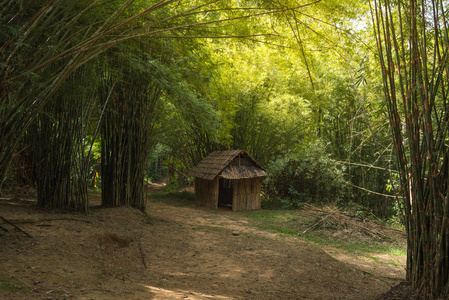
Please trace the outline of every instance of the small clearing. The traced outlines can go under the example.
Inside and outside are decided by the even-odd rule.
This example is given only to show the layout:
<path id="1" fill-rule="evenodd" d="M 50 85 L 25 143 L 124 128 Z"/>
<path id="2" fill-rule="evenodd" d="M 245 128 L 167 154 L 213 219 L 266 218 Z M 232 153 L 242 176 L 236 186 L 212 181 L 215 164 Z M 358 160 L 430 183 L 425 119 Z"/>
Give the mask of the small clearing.
<path id="1" fill-rule="evenodd" d="M 404 274 L 403 261 L 384 254 L 371 258 L 331 246 L 321 246 L 303 237 L 261 228 L 261 219 L 248 212 L 235 213 L 225 210 L 210 210 L 197 207 L 190 202 L 180 199 L 150 200 L 147 211 L 148 216 L 131 208 L 108 209 L 93 207 L 88 215 L 73 213 L 52 213 L 36 208 L 34 199 L 2 197 L 0 201 L 0 215 L 30 234 L 32 238 L 8 224 L 0 223 L 5 230 L 0 230 L 0 299 L 375 299 L 403 280 Z M 354 234 L 345 229 L 332 234 Z"/>

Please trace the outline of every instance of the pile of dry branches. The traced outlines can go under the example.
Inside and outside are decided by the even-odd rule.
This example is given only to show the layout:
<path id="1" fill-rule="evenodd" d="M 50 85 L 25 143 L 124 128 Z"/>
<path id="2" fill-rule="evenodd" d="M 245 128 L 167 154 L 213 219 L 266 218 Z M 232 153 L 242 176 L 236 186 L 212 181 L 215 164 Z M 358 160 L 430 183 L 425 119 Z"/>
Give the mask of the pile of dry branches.
<path id="1" fill-rule="evenodd" d="M 305 204 L 304 207 L 300 214 L 307 217 L 314 217 L 318 219 L 313 225 L 301 232 L 304 234 L 318 228 L 325 226 L 330 226 L 345 229 L 349 229 L 354 232 L 358 232 L 375 239 L 384 240 L 392 236 L 400 236 L 405 238 L 405 233 L 401 231 L 386 227 L 370 220 L 364 219 L 346 212 L 328 207 L 318 208 L 309 204 Z"/>

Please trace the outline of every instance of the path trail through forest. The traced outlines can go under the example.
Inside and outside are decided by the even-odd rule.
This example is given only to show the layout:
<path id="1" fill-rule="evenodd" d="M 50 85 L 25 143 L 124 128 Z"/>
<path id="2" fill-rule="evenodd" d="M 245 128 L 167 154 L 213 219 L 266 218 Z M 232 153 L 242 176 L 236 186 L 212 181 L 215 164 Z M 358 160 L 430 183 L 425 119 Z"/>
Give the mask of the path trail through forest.
<path id="1" fill-rule="evenodd" d="M 371 261 L 365 261 L 337 250 L 328 248 L 323 250 L 300 239 L 258 229 L 241 213 L 222 210 L 216 211 L 200 208 L 184 201 L 150 201 L 148 209 L 149 218 L 139 211 L 129 208 L 108 209 L 92 208 L 90 215 L 76 214 L 53 214 L 37 209 L 34 200 L 3 197 L 0 201 L 0 215 L 13 221 L 34 238 L 29 237 L 5 224 L 0 225 L 9 231 L 0 231 L 0 299 L 374 299 L 398 283 L 404 274 L 401 266 L 385 266 Z"/>

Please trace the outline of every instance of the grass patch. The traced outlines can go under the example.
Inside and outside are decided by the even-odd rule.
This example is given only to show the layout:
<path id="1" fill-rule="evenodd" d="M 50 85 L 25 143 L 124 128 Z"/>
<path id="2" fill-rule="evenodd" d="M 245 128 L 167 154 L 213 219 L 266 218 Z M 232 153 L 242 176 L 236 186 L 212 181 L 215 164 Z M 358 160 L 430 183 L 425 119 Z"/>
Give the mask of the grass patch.
<path id="1" fill-rule="evenodd" d="M 365 253 L 380 254 L 384 254 L 401 257 L 406 255 L 406 249 L 401 248 L 395 245 L 391 245 L 382 243 L 369 241 L 365 242 L 360 241 L 344 242 L 336 240 L 332 240 L 330 241 L 325 241 L 321 244 L 332 246 L 335 248 L 341 249 L 351 253 L 361 254 Z"/>
<path id="2" fill-rule="evenodd" d="M 401 246 L 397 243 L 393 242 L 383 242 L 370 240 L 358 241 L 360 240 L 345 241 L 329 236 L 323 235 L 323 231 L 321 234 L 313 233 L 306 234 L 299 236 L 304 240 L 310 244 L 316 246 L 326 246 L 341 250 L 346 253 L 352 256 L 359 256 L 364 257 L 376 263 L 381 264 L 392 265 L 396 267 L 403 267 L 403 264 L 397 261 L 394 261 L 395 258 L 405 258 L 407 251 L 405 246 Z M 390 258 L 390 260 L 381 259 L 379 255 L 385 255 Z"/>
<path id="3" fill-rule="evenodd" d="M 88 188 L 88 193 L 91 194 L 97 195 L 101 195 L 102 191 L 103 190 L 99 187 L 94 187 L 96 188 L 90 187 L 92 188 Z"/>
<path id="4" fill-rule="evenodd" d="M 0 291 L 26 291 L 26 288 L 24 284 L 18 281 L 8 277 L 0 277 Z"/>
<path id="5" fill-rule="evenodd" d="M 261 226 L 266 226 L 270 227 L 272 225 L 281 225 L 285 227 L 289 227 L 287 223 L 293 219 L 295 219 L 298 217 L 290 211 L 256 211 L 254 212 L 249 212 L 246 216 L 249 220 L 256 223 Z"/>
<path id="6" fill-rule="evenodd" d="M 274 210 L 249 212 L 245 215 L 251 226 L 255 226 L 260 230 L 284 234 L 297 237 L 305 241 L 314 245 L 329 246 L 350 253 L 364 256 L 375 261 L 380 260 L 372 255 L 379 254 L 383 254 L 394 257 L 406 257 L 406 249 L 404 245 L 402 246 L 396 240 L 378 241 L 368 238 L 358 239 L 357 237 L 343 238 L 333 235 L 342 228 L 329 226 L 317 227 L 304 234 L 302 233 L 321 220 L 314 217 L 307 217 L 299 215 L 298 211 Z M 391 261 L 391 264 L 398 264 Z"/>
<path id="7" fill-rule="evenodd" d="M 305 224 L 306 220 L 300 217 L 294 212 L 290 210 L 268 210 L 266 211 L 261 211 L 249 212 L 246 216 L 248 220 L 254 225 L 256 225 L 258 229 L 268 231 L 287 234 L 292 235 L 298 235 L 301 228 L 301 224 Z"/>
<path id="8" fill-rule="evenodd" d="M 177 206 L 187 206 L 193 204 L 195 199 L 195 192 L 181 191 L 172 192 L 174 191 L 166 192 L 162 191 L 159 191 L 155 192 L 149 193 L 147 197 L 152 201 L 163 202 L 170 205 Z"/>

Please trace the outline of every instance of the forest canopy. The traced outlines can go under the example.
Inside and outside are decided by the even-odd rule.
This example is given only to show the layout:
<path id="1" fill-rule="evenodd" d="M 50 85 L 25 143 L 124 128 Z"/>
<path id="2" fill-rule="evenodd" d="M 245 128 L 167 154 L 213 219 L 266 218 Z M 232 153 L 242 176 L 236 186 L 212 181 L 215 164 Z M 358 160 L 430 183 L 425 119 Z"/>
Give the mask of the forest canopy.
<path id="1" fill-rule="evenodd" d="M 169 173 L 174 183 L 186 183 L 188 170 L 213 150 L 244 149 L 264 165 L 277 169 L 284 167 L 286 158 L 296 173 L 304 173 L 320 186 L 330 177 L 339 192 L 323 192 L 316 188 L 300 191 L 297 180 L 288 183 L 283 192 L 270 185 L 279 178 L 269 178 L 267 203 L 287 202 L 287 206 L 297 206 L 306 201 L 336 200 L 346 202 L 357 201 L 380 216 L 391 217 L 396 213 L 393 200 L 363 190 L 386 194 L 385 172 L 341 163 L 355 161 L 370 166 L 375 159 L 381 164 L 392 160 L 390 144 L 379 142 L 378 135 L 387 142 L 386 123 L 372 114 L 384 117 L 370 82 L 370 48 L 364 31 L 356 32 L 353 23 L 362 24 L 367 7 L 340 2 L 264 1 L 215 1 L 208 3 L 197 1 L 111 1 L 78 2 L 58 1 L 34 1 L 26 5 L 13 1 L 5 2 L 2 12 L 2 113 L 1 180 L 37 184 L 41 206 L 49 207 L 70 207 L 87 210 L 88 187 L 94 175 L 98 174 L 106 204 L 112 206 L 127 204 L 143 207 L 143 180 L 160 176 L 161 169 Z M 315 160 L 318 155 L 324 161 L 316 166 L 300 162 Z M 116 186 L 127 186 L 121 192 Z"/>

